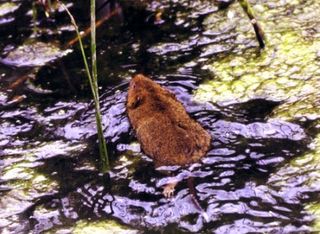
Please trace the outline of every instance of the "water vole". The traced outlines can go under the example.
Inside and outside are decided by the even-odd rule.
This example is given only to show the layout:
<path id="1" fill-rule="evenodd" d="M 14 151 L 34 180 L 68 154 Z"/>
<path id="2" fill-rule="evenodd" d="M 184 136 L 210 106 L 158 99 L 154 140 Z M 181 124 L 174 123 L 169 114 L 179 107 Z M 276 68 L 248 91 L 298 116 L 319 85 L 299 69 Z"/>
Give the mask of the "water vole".
<path id="1" fill-rule="evenodd" d="M 191 163 L 197 162 L 200 158 L 204 156 L 209 149 L 211 141 L 211 137 L 207 131 L 203 129 L 201 125 L 191 118 L 190 118 L 182 104 L 176 98 L 172 93 L 165 89 L 155 82 L 140 74 L 133 77 L 130 83 L 127 102 L 127 111 L 129 119 L 144 152 L 154 160 L 156 167 L 167 165 L 187 165 Z"/>

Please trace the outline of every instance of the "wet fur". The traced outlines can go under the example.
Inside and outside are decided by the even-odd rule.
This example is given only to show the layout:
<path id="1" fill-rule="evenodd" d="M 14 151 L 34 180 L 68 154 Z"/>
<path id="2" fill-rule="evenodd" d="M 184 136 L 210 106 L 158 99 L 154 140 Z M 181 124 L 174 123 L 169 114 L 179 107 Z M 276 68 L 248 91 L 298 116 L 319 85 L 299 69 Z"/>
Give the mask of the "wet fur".
<path id="1" fill-rule="evenodd" d="M 131 80 L 128 93 L 127 108 L 129 119 L 144 152 L 154 160 L 156 166 L 171 165 L 185 165 L 196 162 L 205 155 L 209 149 L 211 141 L 210 135 L 201 126 L 201 125 L 189 117 L 182 104 L 176 99 L 174 95 L 150 79 L 142 75 L 137 75 Z"/>

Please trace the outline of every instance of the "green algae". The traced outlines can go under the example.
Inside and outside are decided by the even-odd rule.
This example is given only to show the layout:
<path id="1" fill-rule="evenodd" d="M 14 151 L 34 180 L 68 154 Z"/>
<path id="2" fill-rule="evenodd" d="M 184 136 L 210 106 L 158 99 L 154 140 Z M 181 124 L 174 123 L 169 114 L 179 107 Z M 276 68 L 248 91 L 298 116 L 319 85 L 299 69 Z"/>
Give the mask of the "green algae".
<path id="1" fill-rule="evenodd" d="M 125 234 L 134 234 L 139 232 L 136 230 L 131 230 L 126 227 L 120 225 L 114 221 L 110 220 L 94 221 L 86 221 L 82 220 L 78 222 L 77 222 L 75 227 L 73 231 L 74 234 L 87 234 L 96 233 Z"/>
<path id="2" fill-rule="evenodd" d="M 18 47 L 14 50 L 9 52 L 7 56 L 1 62 L 8 65 L 12 66 L 21 67 L 38 67 L 46 65 L 46 64 L 64 56 L 73 51 L 69 49 L 67 50 L 62 50 L 56 45 L 52 43 L 47 43 L 36 41 L 31 40 L 30 42 L 26 42 L 25 44 Z"/>
<path id="3" fill-rule="evenodd" d="M 14 229 L 18 228 L 17 225 L 17 220 L 20 214 L 21 214 L 33 205 L 36 200 L 43 196 L 49 195 L 50 194 L 57 193 L 59 186 L 57 181 L 53 180 L 46 175 L 41 173 L 37 173 L 34 169 L 28 167 L 24 164 L 18 164 L 12 167 L 15 168 L 6 168 L 2 179 L 7 180 L 7 184 L 9 191 L 2 195 L 0 199 L 0 209 L 4 212 L 1 212 L 0 219 L 0 228 L 5 232 L 10 233 L 10 229 L 14 228 Z"/>
<path id="4" fill-rule="evenodd" d="M 291 17 L 281 15 L 284 10 L 290 7 L 293 3 L 292 2 L 277 8 L 268 9 L 270 2 L 256 6 L 263 27 L 267 33 L 268 41 L 267 48 L 262 52 L 256 49 L 250 49 L 245 38 L 249 38 L 253 41 L 253 32 L 246 25 L 245 17 L 236 6 L 230 7 L 227 13 L 222 13 L 211 16 L 204 23 L 208 30 L 219 31 L 223 31 L 229 28 L 234 28 L 238 36 L 236 42 L 238 46 L 234 52 L 221 58 L 217 58 L 210 64 L 205 66 L 204 69 L 208 69 L 212 74 L 213 78 L 200 85 L 199 89 L 195 92 L 195 99 L 202 102 L 209 101 L 220 103 L 227 103 L 244 102 L 256 98 L 263 98 L 275 101 L 289 101 L 299 100 L 301 97 L 311 93 L 317 93 L 319 87 L 320 67 L 318 57 L 320 42 L 319 38 L 320 33 L 317 33 L 310 38 L 309 27 L 310 22 L 305 19 L 301 19 L 302 28 L 296 26 L 298 17 L 294 15 Z M 303 9 L 296 9 L 298 13 L 304 14 L 311 12 L 312 5 Z M 313 5 L 319 5 L 317 2 Z"/>
<path id="5" fill-rule="evenodd" d="M 308 205 L 307 204 L 306 208 L 309 212 L 313 214 L 316 218 L 314 222 L 313 230 L 315 233 L 319 233 L 320 231 L 320 203 L 312 203 Z"/>
<path id="6" fill-rule="evenodd" d="M 320 93 L 318 92 L 313 92 L 315 93 L 310 93 L 306 95 L 305 96 L 301 95 L 300 99 L 291 101 L 289 101 L 278 107 L 273 111 L 272 116 L 278 118 L 289 121 L 295 119 L 303 121 L 309 120 L 314 121 L 315 119 L 318 123 L 319 122 L 320 114 Z M 311 88 L 316 89 L 317 85 Z"/>
<path id="7" fill-rule="evenodd" d="M 20 213 L 17 211 L 21 211 L 21 204 L 27 204 L 40 197 L 47 194 L 56 192 L 59 186 L 57 181 L 53 180 L 46 175 L 41 173 L 36 172 L 33 168 L 36 165 L 29 163 L 23 162 L 14 164 L 4 169 L 2 179 L 7 181 L 7 185 L 11 190 L 5 194 L 7 195 L 2 196 L 0 201 L 1 207 L 7 207 L 2 210 L 5 210 L 7 214 L 5 216 L 11 214 Z M 18 201 L 14 202 L 7 202 L 13 199 Z"/>
<path id="8" fill-rule="evenodd" d="M 318 92 L 318 76 L 320 75 L 318 67 L 315 63 L 317 50 L 320 45 L 320 41 L 313 42 L 305 41 L 294 32 L 283 33 L 281 40 L 276 48 L 272 49 L 268 49 L 260 55 L 254 53 L 250 50 L 241 55 L 231 55 L 206 67 L 213 73 L 214 79 L 201 84 L 195 95 L 196 100 L 204 102 L 209 101 L 221 103 L 242 102 L 257 98 L 264 98 L 268 100 L 279 101 L 295 101 L 308 94 Z"/>

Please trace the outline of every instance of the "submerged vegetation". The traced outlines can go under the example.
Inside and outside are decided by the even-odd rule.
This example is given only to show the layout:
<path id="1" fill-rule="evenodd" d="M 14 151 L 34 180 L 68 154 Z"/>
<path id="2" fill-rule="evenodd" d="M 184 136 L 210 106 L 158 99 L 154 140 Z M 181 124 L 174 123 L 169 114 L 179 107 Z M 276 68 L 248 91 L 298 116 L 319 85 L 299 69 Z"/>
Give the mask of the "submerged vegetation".
<path id="1" fill-rule="evenodd" d="M 65 8 L 53 1 L 18 1 L 0 3 L 0 198 L 0 230 L 6 233 L 86 233 L 99 232 L 124 233 L 318 233 L 320 226 L 320 107 L 320 43 L 320 4 L 318 0 L 303 1 L 253 0 L 250 7 L 247 1 L 166 0 L 138 1 L 132 0 L 98 1 L 63 1 Z M 129 122 L 125 108 L 129 83 L 135 73 L 144 73 L 173 93 L 191 116 L 212 136 L 211 149 L 199 162 L 189 167 L 170 166 L 156 169 L 153 160 L 143 153 Z M 179 182 L 172 199 L 163 198 L 162 186 L 173 180 Z M 194 194 L 207 215 L 206 220 L 192 201 Z M 108 152 L 102 143 L 99 150 L 96 142 L 108 142 Z M 194 178 L 194 191 L 190 191 L 189 178 Z M 255 29 L 249 23 L 258 23 Z"/>

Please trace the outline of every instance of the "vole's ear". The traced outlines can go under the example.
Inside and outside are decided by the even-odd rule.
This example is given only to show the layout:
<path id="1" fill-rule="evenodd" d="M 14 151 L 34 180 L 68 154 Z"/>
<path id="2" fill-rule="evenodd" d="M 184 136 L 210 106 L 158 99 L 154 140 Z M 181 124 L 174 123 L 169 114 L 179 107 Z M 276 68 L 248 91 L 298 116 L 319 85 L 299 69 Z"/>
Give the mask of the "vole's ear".
<path id="1" fill-rule="evenodd" d="M 128 103 L 128 107 L 131 109 L 135 109 L 136 108 L 140 105 L 141 105 L 142 101 L 142 97 L 140 96 L 136 96 L 132 101 Z"/>

